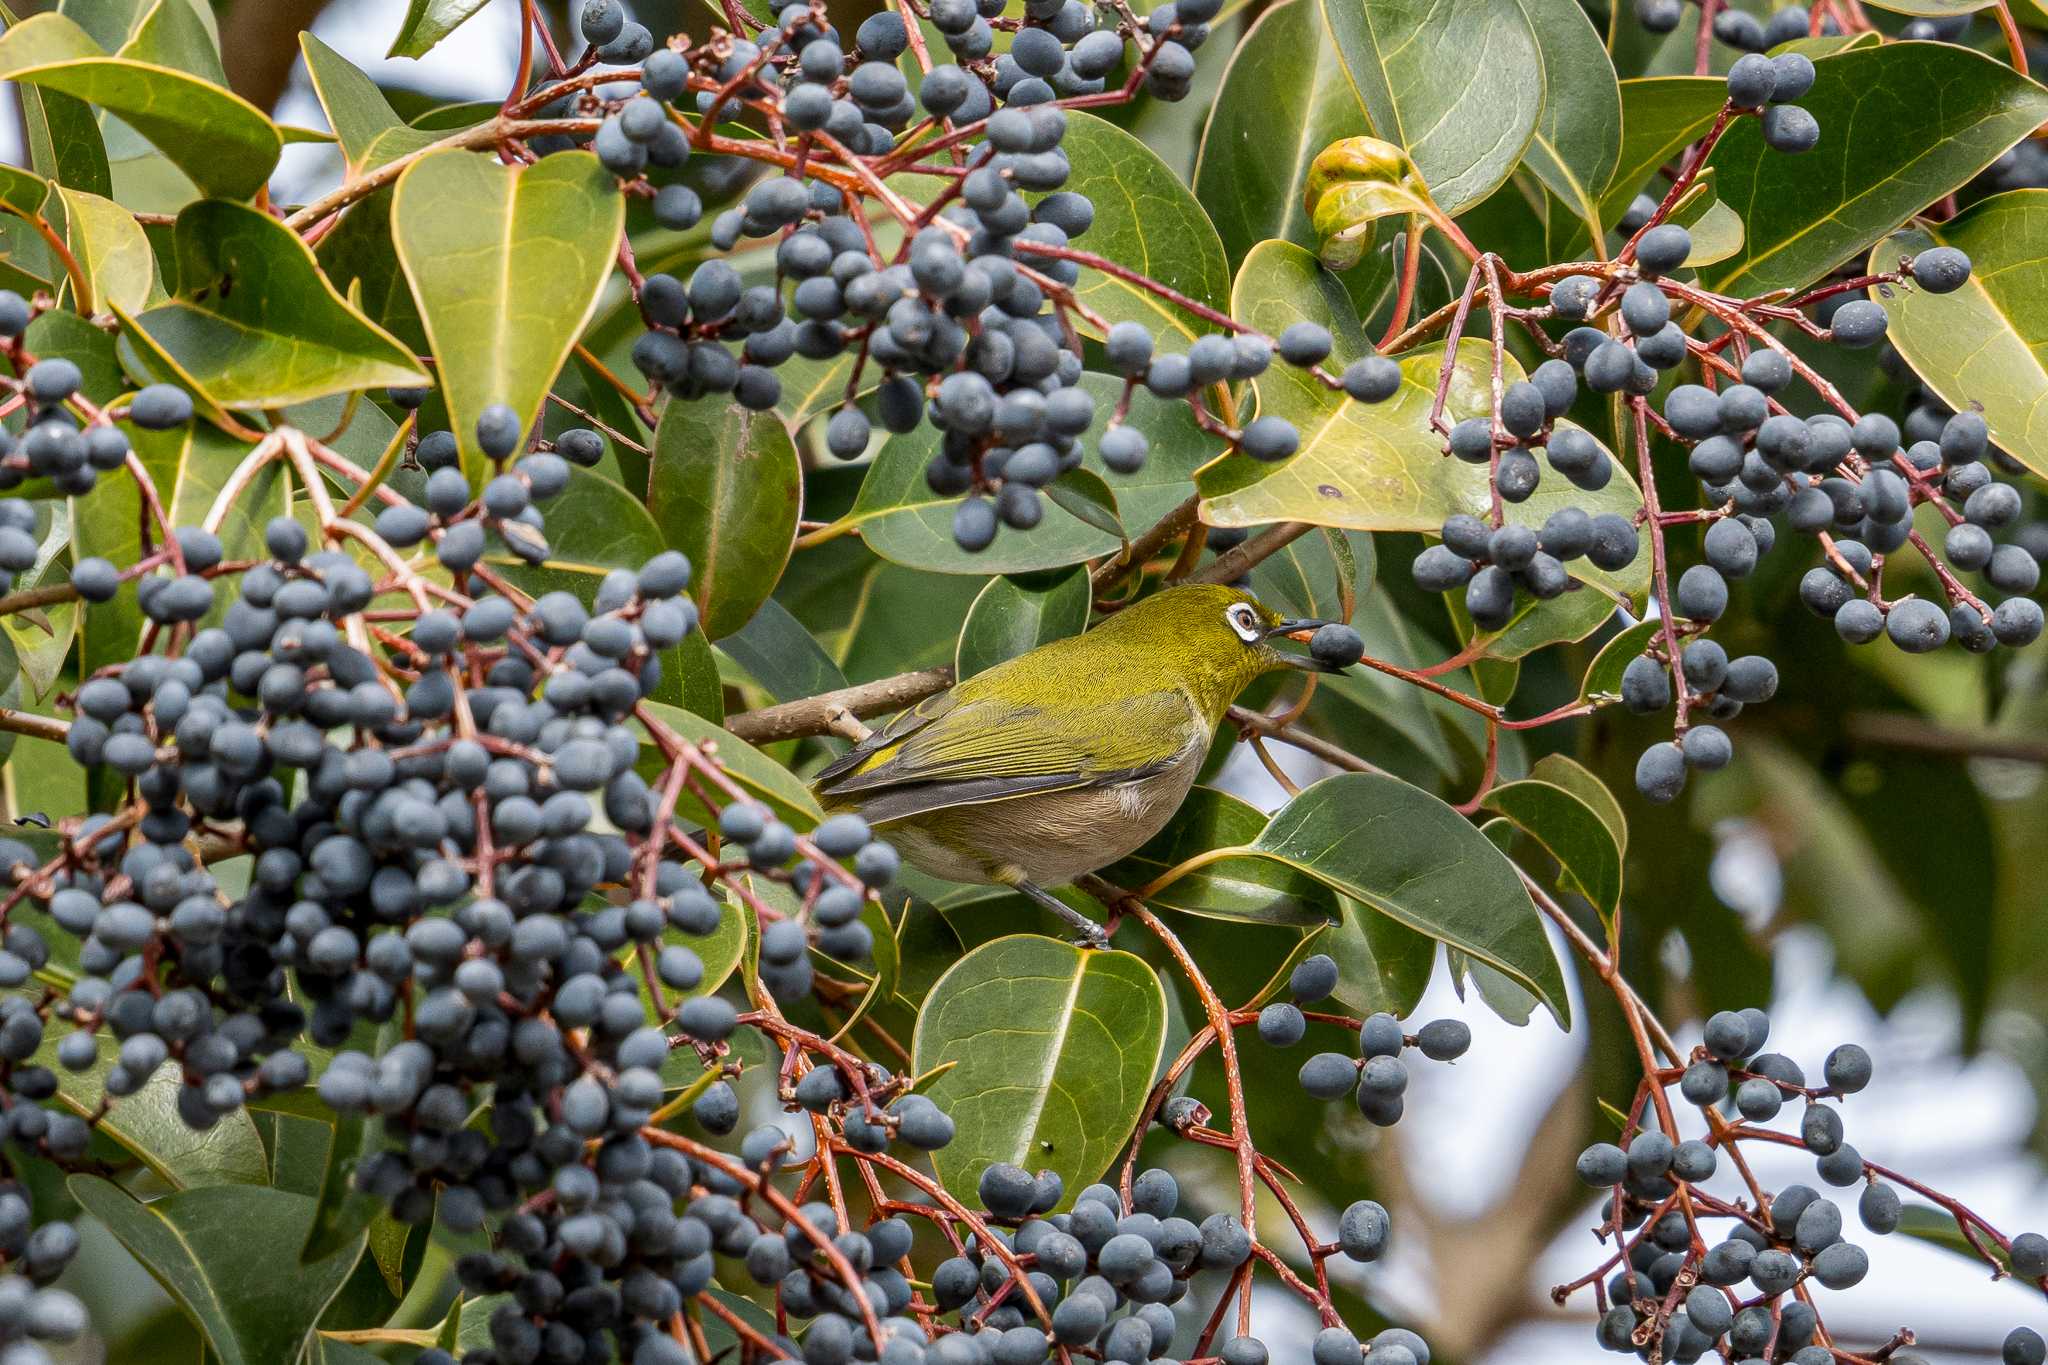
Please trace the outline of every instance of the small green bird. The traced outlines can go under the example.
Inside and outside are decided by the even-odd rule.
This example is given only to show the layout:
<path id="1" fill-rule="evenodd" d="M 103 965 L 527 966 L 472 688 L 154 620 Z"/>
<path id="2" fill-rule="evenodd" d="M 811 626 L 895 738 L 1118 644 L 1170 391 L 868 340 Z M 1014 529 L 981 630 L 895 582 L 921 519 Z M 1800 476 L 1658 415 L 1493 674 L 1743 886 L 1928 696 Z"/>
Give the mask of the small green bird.
<path id="1" fill-rule="evenodd" d="M 1215 730 L 1240 692 L 1261 675 L 1285 667 L 1321 672 L 1341 671 L 1341 663 L 1275 648 L 1275 638 L 1305 639 L 1330 622 L 1283 618 L 1240 589 L 1209 584 L 1170 587 L 1123 609 L 1095 628 L 1012 658 L 904 711 L 819 773 L 812 784 L 827 810 L 859 813 L 919 869 L 944 880 L 1010 886 L 1079 926 L 1090 942 L 1102 942 L 1101 928 L 1046 891 L 1108 865 L 1138 848 L 1165 826 L 1189 792 Z"/>

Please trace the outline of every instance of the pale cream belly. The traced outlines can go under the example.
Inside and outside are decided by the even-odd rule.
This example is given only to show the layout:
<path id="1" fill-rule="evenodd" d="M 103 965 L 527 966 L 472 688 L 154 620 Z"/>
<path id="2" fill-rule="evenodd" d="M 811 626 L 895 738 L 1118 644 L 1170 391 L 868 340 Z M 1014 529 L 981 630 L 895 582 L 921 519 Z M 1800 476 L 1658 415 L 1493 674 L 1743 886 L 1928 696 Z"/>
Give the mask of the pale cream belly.
<path id="1" fill-rule="evenodd" d="M 1046 887 L 1061 885 L 1115 861 L 1138 848 L 1166 825 L 1187 795 L 1201 762 L 1199 751 L 1154 776 L 1097 790 L 1047 793 L 946 809 L 882 824 L 878 829 L 912 865 L 935 877 L 965 883 L 1011 883 L 1024 879 Z"/>

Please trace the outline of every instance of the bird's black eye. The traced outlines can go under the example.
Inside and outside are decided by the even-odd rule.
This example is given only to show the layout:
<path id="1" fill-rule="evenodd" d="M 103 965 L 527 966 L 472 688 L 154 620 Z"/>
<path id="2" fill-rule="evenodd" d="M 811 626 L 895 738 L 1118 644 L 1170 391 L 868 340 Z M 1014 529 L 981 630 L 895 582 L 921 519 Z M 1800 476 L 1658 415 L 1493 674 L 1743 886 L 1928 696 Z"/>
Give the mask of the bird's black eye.
<path id="1" fill-rule="evenodd" d="M 1250 607 L 1242 603 L 1237 603 L 1226 609 L 1225 616 L 1227 622 L 1238 637 L 1246 643 L 1254 643 L 1261 637 L 1258 620 Z"/>

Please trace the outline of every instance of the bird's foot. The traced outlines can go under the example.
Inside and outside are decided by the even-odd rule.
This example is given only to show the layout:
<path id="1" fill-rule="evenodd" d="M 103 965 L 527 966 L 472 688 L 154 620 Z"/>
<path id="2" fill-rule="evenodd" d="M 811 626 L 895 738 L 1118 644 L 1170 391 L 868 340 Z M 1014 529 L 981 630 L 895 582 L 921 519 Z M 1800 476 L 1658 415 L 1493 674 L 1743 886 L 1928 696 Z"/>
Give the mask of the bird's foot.
<path id="1" fill-rule="evenodd" d="M 1032 882 L 1021 880 L 1013 883 L 1014 888 L 1075 928 L 1077 935 L 1072 941 L 1075 946 L 1095 950 L 1107 950 L 1110 945 L 1109 931 L 1104 927 Z"/>

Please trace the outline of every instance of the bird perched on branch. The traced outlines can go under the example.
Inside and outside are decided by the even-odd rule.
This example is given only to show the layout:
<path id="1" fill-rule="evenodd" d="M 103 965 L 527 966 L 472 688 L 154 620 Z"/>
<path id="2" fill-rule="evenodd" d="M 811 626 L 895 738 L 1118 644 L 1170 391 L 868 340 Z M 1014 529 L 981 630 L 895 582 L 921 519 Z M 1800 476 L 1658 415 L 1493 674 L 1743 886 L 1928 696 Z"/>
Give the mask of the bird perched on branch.
<path id="1" fill-rule="evenodd" d="M 818 774 L 813 785 L 827 811 L 855 811 L 886 836 L 913 865 L 943 880 L 1011 886 L 1079 927 L 1090 943 L 1103 943 L 1101 927 L 1052 896 L 1046 888 L 1069 883 L 1136 850 L 1164 827 L 1188 794 L 1216 728 L 1236 697 L 1259 676 L 1283 668 L 1334 673 L 1361 657 L 1359 637 L 1348 625 L 1282 617 L 1239 588 L 1193 584 L 1167 588 L 1118 612 L 1095 628 L 1012 658 L 904 711 Z M 1275 646 L 1282 638 L 1311 643 L 1306 655 Z"/>

